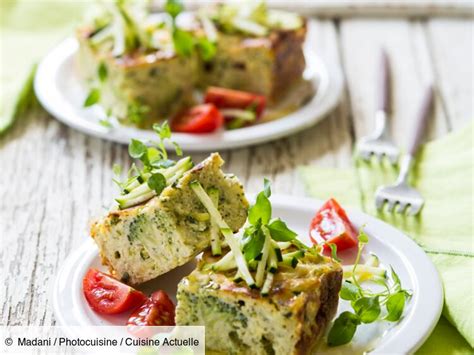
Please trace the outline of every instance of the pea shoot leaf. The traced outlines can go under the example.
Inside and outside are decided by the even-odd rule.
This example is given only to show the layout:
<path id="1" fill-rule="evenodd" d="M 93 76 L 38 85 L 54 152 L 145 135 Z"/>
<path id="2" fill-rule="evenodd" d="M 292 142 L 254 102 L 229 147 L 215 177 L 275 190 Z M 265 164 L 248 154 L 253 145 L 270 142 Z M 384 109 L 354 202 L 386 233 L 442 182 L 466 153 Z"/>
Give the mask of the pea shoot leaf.
<path id="1" fill-rule="evenodd" d="M 356 301 L 359 296 L 359 288 L 355 285 L 352 283 L 348 281 L 344 281 L 343 283 L 339 294 L 342 299 L 350 301 Z"/>
<path id="2" fill-rule="evenodd" d="M 281 219 L 277 219 L 269 223 L 267 227 L 268 228 L 273 239 L 277 241 L 290 241 L 294 239 L 297 235 L 298 234 L 288 228 L 285 222 L 284 223 Z"/>
<path id="3" fill-rule="evenodd" d="M 389 296 L 386 305 L 388 315 L 384 318 L 389 321 L 394 322 L 398 321 L 401 317 L 403 313 L 406 299 L 406 295 L 404 291 L 399 291 Z"/>
<path id="4" fill-rule="evenodd" d="M 153 190 L 159 195 L 166 186 L 166 179 L 163 175 L 159 173 L 154 173 L 156 174 L 151 175 L 147 182 L 148 186 Z"/>
<path id="5" fill-rule="evenodd" d="M 210 61 L 211 60 L 215 57 L 217 49 L 216 44 L 210 41 L 206 38 L 202 37 L 197 40 L 196 44 L 200 53 L 202 59 L 206 62 Z"/>
<path id="6" fill-rule="evenodd" d="M 246 260 L 248 261 L 256 258 L 262 251 L 264 245 L 265 237 L 261 229 L 258 228 L 244 240 L 243 252 Z"/>
<path id="7" fill-rule="evenodd" d="M 128 151 L 130 156 L 135 159 L 141 159 L 147 152 L 147 146 L 142 142 L 140 140 L 132 139 L 130 145 L 129 143 Z"/>
<path id="8" fill-rule="evenodd" d="M 162 125 L 155 123 L 152 128 L 157 133 L 161 140 L 162 139 L 163 140 L 171 138 L 171 130 L 167 122 L 166 121 L 161 124 Z"/>
<path id="9" fill-rule="evenodd" d="M 362 227 L 359 232 L 358 238 L 359 242 L 359 243 L 364 244 L 368 243 L 369 238 L 368 237 L 368 236 L 363 229 Z"/>
<path id="10" fill-rule="evenodd" d="M 107 119 L 101 119 L 100 121 L 99 119 L 99 124 L 104 127 L 107 128 L 112 128 L 113 126 L 111 122 Z"/>
<path id="11" fill-rule="evenodd" d="M 183 152 L 181 148 L 178 144 L 179 143 L 173 142 L 171 143 L 174 145 L 176 154 L 178 156 L 182 156 L 183 154 Z"/>
<path id="12" fill-rule="evenodd" d="M 271 183 L 269 179 L 265 178 L 264 179 L 264 189 L 263 191 L 266 197 L 269 198 L 271 195 Z"/>
<path id="13" fill-rule="evenodd" d="M 173 42 L 176 53 L 180 56 L 189 57 L 192 53 L 194 49 L 195 44 L 195 40 L 192 34 L 176 27 L 173 33 Z"/>
<path id="14" fill-rule="evenodd" d="M 258 223 L 260 219 L 262 224 L 266 225 L 270 221 L 272 210 L 271 204 L 269 200 L 264 191 L 263 191 L 258 194 L 256 201 L 254 205 L 250 207 L 248 215 L 248 219 L 250 223 L 254 225 Z"/>
<path id="15" fill-rule="evenodd" d="M 352 339 L 356 331 L 357 327 L 360 323 L 359 317 L 355 314 L 348 311 L 344 311 L 346 312 L 341 313 L 334 323 L 328 335 L 328 346 L 337 346 L 349 343 Z"/>
<path id="16" fill-rule="evenodd" d="M 326 243 L 326 244 L 331 250 L 331 258 L 337 261 L 337 262 L 341 262 L 341 259 L 338 258 L 337 253 L 337 245 L 333 243 Z"/>
<path id="17" fill-rule="evenodd" d="M 380 316 L 381 310 L 379 300 L 379 295 L 374 297 L 362 297 L 352 302 L 352 305 L 356 313 L 360 317 L 361 322 L 366 323 L 371 323 L 375 321 Z"/>
<path id="18" fill-rule="evenodd" d="M 84 102 L 83 106 L 85 107 L 89 107 L 93 105 L 94 105 L 100 101 L 100 90 L 97 88 L 92 88 Z"/>
<path id="19" fill-rule="evenodd" d="M 167 0 L 164 9 L 165 7 L 165 11 L 174 19 L 175 18 L 183 11 L 184 7 L 181 0 Z"/>
<path id="20" fill-rule="evenodd" d="M 98 75 L 100 82 L 104 82 L 106 80 L 108 73 L 107 67 L 105 63 L 103 62 L 102 61 L 99 65 L 97 75 L 98 73 Z"/>
<path id="21" fill-rule="evenodd" d="M 118 164 L 113 164 L 113 168 L 112 168 L 114 175 L 118 176 L 120 175 L 122 171 L 122 167 Z"/>
<path id="22" fill-rule="evenodd" d="M 153 167 L 154 162 L 155 164 L 161 161 L 162 155 L 161 157 L 161 153 L 157 148 L 153 147 L 148 147 L 147 150 L 147 156 L 148 160 Z"/>
<path id="23" fill-rule="evenodd" d="M 395 287 L 397 290 L 401 289 L 401 282 L 399 277 L 393 268 L 392 266 L 391 269 L 391 276 L 394 282 L 395 286 Z"/>
<path id="24" fill-rule="evenodd" d="M 172 166 L 175 165 L 175 161 L 167 159 L 163 160 L 162 158 L 161 160 L 155 161 L 151 161 L 150 164 L 155 168 L 167 168 Z"/>

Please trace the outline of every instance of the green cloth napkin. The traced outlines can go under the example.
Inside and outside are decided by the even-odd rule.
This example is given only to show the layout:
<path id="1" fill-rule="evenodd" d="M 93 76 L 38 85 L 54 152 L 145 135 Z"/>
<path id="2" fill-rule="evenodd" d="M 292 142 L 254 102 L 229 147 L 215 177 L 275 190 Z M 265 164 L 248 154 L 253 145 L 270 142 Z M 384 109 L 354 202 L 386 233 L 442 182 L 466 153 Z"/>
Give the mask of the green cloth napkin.
<path id="1" fill-rule="evenodd" d="M 397 170 L 389 164 L 381 164 L 355 159 L 355 169 L 330 169 L 305 166 L 298 170 L 310 195 L 323 200 L 334 196 L 344 205 L 357 207 L 399 228 L 416 241 L 427 253 L 439 271 L 444 286 L 445 300 L 443 315 L 449 322 L 442 318 L 431 336 L 418 352 L 423 353 L 457 354 L 473 352 L 474 343 L 473 296 L 474 266 L 473 219 L 473 201 L 474 123 L 469 126 L 425 145 L 420 151 L 411 178 L 411 183 L 421 192 L 425 199 L 425 205 L 421 213 L 415 217 L 411 217 L 377 211 L 374 204 L 374 192 L 379 185 L 395 182 Z"/>
<path id="2" fill-rule="evenodd" d="M 82 1 L 28 0 L 0 0 L 0 73 L 1 83 L 0 106 L 0 135 L 9 128 L 17 117 L 21 115 L 32 101 L 34 97 L 32 86 L 36 64 L 44 54 L 63 38 L 71 34 L 78 21 L 82 16 L 87 3 Z"/>

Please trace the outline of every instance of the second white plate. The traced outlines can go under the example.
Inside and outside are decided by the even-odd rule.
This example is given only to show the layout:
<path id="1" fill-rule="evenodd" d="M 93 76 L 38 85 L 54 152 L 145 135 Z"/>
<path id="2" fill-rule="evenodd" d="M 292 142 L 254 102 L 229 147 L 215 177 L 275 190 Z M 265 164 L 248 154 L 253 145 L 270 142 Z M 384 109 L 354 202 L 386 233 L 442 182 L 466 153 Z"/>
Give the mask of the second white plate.
<path id="1" fill-rule="evenodd" d="M 360 212 L 348 210 L 348 216 L 357 229 L 363 226 L 370 238 L 365 250 L 377 254 L 384 265 L 391 265 L 400 277 L 403 287 L 410 290 L 413 295 L 408 303 L 402 320 L 398 323 L 378 322 L 359 326 L 352 342 L 348 345 L 330 348 L 322 344 L 319 350 L 329 354 L 350 354 L 367 352 L 384 354 L 391 353 L 401 354 L 414 352 L 427 338 L 440 318 L 443 302 L 443 291 L 437 271 L 424 252 L 408 237 L 396 229 L 381 221 Z M 85 300 L 82 290 L 82 279 L 90 267 L 106 270 L 101 266 L 97 248 L 89 237 L 81 247 L 68 257 L 58 274 L 53 290 L 53 306 L 58 325 L 67 326 L 125 325 L 128 316 L 103 316 L 92 311 Z M 279 217 L 288 222 L 290 228 L 296 231 L 303 242 L 310 244 L 308 233 L 309 224 L 316 210 L 321 206 L 321 202 L 310 199 L 285 196 L 271 196 L 274 217 Z M 163 289 L 175 300 L 177 285 L 181 278 L 190 273 L 194 266 L 191 262 L 143 285 L 142 290 L 146 292 Z M 349 264 L 354 255 L 341 253 L 340 257 Z M 338 313 L 349 309 L 345 302 L 340 302 Z"/>
<path id="2" fill-rule="evenodd" d="M 222 131 L 210 134 L 197 134 L 174 133 L 172 138 L 186 151 L 199 151 L 222 150 L 251 145 L 277 139 L 305 129 L 319 122 L 337 103 L 342 93 L 343 83 L 342 75 L 338 65 L 324 60 L 315 51 L 314 45 L 318 40 L 315 36 L 315 25 L 314 21 L 309 21 L 307 38 L 305 44 L 305 54 L 307 65 L 305 74 L 316 88 L 316 93 L 306 104 L 296 111 L 286 116 L 276 120 L 249 127 L 234 130 Z M 74 67 L 74 58 L 79 46 L 77 40 L 73 38 L 68 38 L 52 50 L 41 62 L 38 68 L 34 84 L 35 92 L 43 107 L 52 115 L 65 124 L 90 135 L 121 143 L 128 144 L 132 138 L 148 141 L 157 138 L 152 130 L 144 130 L 118 125 L 112 128 L 106 128 L 98 122 L 106 116 L 104 109 L 98 105 L 88 108 L 83 107 L 84 100 L 87 95 L 87 91 L 82 80 L 77 73 Z"/>

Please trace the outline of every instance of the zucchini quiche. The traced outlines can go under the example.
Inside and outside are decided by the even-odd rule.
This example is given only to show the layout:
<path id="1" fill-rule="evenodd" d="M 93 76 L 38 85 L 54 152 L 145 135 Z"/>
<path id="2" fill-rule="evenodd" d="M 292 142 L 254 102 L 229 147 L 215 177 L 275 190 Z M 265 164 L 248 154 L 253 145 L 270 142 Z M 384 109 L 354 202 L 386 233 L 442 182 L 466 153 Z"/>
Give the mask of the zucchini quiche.
<path id="1" fill-rule="evenodd" d="M 341 265 L 332 259 L 321 255 L 318 247 L 308 248 L 296 238 L 296 233 L 289 229 L 283 220 L 272 218 L 272 210 L 269 198 L 271 193 L 269 184 L 266 180 L 264 191 L 258 194 L 255 204 L 249 208 L 247 225 L 240 236 L 234 235 L 203 186 L 197 181 L 191 183 L 191 188 L 210 215 L 214 227 L 219 228 L 227 246 L 224 250 L 213 247 L 204 253 L 196 269 L 179 283 L 177 292 L 176 325 L 204 325 L 206 332 L 206 349 L 219 352 L 234 354 L 309 354 L 326 330 L 337 309 L 343 273 Z"/>
<path id="2" fill-rule="evenodd" d="M 342 272 L 340 265 L 325 257 L 308 253 L 300 259 L 296 266 L 281 266 L 274 276 L 273 283 L 266 296 L 262 295 L 259 289 L 253 289 L 242 283 L 235 283 L 233 271 L 209 271 L 205 266 L 219 261 L 207 250 L 195 270 L 179 283 L 177 296 L 176 321 L 177 325 L 206 325 L 206 349 L 225 353 L 246 354 L 308 354 L 324 333 L 328 324 L 334 316 L 338 306 L 338 293 L 341 286 Z M 294 251 L 289 250 L 283 253 L 283 258 Z"/>
<path id="3" fill-rule="evenodd" d="M 212 243 L 219 243 L 215 238 L 222 238 L 213 230 L 210 217 L 191 188 L 191 183 L 199 182 L 214 199 L 216 207 L 232 231 L 237 231 L 244 225 L 247 215 L 248 205 L 242 185 L 234 175 L 222 173 L 221 167 L 224 163 L 219 154 L 214 153 L 194 167 L 190 157 L 185 157 L 177 161 L 169 159 L 164 144 L 165 140 L 170 138 L 169 126 L 165 123 L 154 127 L 161 141 L 150 147 L 134 139 L 129 146 L 129 153 L 139 166 L 133 164 L 125 181 L 116 181 L 121 191 L 112 210 L 92 223 L 90 234 L 98 246 L 103 264 L 108 266 L 112 275 L 123 282 L 134 285 L 145 282 L 188 262 Z M 177 148 L 178 156 L 182 152 Z"/>
<path id="4" fill-rule="evenodd" d="M 155 123 L 173 116 L 192 106 L 197 100 L 196 90 L 214 86 L 242 91 L 265 96 L 270 105 L 276 102 L 294 83 L 301 82 L 305 63 L 302 46 L 306 35 L 306 20 L 299 15 L 267 8 L 264 2 L 250 2 L 243 4 L 219 4 L 200 9 L 192 13 L 180 13 L 183 9 L 178 1 L 168 1 L 164 13 L 157 14 L 123 1 L 117 1 L 76 31 L 79 47 L 77 58 L 77 68 L 88 84 L 91 100 L 86 100 L 85 105 L 100 103 L 106 110 L 108 115 L 118 118 L 121 123 L 149 128 Z"/>

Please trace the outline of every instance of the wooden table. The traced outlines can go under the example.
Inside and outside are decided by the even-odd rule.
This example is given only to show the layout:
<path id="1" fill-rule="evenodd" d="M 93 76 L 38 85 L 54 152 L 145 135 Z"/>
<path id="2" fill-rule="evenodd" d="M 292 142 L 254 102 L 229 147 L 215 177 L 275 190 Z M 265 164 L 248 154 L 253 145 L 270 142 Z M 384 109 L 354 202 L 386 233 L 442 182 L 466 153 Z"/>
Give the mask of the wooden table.
<path id="1" fill-rule="evenodd" d="M 390 54 L 394 80 L 394 112 L 390 123 L 395 141 L 403 147 L 423 85 L 433 79 L 437 89 L 435 113 L 431 122 L 428 135 L 432 140 L 464 125 L 473 118 L 473 20 L 463 18 L 453 19 L 435 18 L 424 20 L 357 18 L 338 21 L 318 20 L 318 51 L 329 60 L 341 63 L 347 84 L 344 95 L 337 109 L 318 125 L 299 134 L 268 144 L 222 153 L 226 163 L 225 170 L 237 174 L 249 192 L 260 191 L 264 176 L 272 180 L 274 193 L 304 195 L 304 190 L 295 168 L 306 163 L 328 167 L 347 167 L 351 165 L 352 146 L 358 138 L 371 131 L 373 124 L 375 69 L 380 47 L 384 46 Z M 49 291 L 58 269 L 67 255 L 88 238 L 88 224 L 91 218 L 98 215 L 109 205 L 116 191 L 112 179 L 112 164 L 117 163 L 125 166 L 130 163 L 126 147 L 86 136 L 67 127 L 43 113 L 35 113 L 22 118 L 9 133 L 0 138 L 0 233 L 1 239 L 0 262 L 3 281 L 0 293 L 2 303 L 0 324 L 23 325 L 43 325 L 54 324 Z M 201 160 L 206 154 L 193 155 L 195 161 Z"/>

